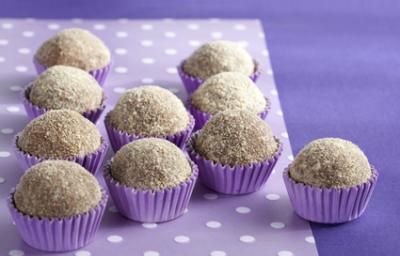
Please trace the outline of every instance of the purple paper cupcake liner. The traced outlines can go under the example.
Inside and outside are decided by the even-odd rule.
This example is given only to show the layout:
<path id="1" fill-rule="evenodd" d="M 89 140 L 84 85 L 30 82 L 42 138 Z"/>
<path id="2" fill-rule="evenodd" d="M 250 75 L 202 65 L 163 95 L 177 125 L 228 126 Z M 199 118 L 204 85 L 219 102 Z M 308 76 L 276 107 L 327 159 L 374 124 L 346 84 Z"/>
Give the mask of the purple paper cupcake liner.
<path id="1" fill-rule="evenodd" d="M 112 62 L 109 63 L 109 64 L 104 67 L 97 69 L 88 71 L 88 73 L 92 75 L 98 82 L 100 86 L 103 86 L 108 75 L 111 69 Z M 33 62 L 38 75 L 39 75 L 43 72 L 48 68 L 47 66 L 43 65 L 35 58 L 33 58 Z"/>
<path id="2" fill-rule="evenodd" d="M 163 222 L 172 220 L 178 218 L 183 214 L 189 203 L 198 175 L 198 167 L 190 160 L 193 171 L 190 177 L 176 187 L 156 191 L 135 189 L 126 186 L 113 179 L 110 172 L 110 166 L 108 163 L 104 169 L 104 176 L 109 192 L 118 211 L 124 216 L 132 220 L 142 222 Z"/>
<path id="3" fill-rule="evenodd" d="M 197 78 L 185 73 L 183 69 L 183 67 L 184 61 L 183 60 L 177 68 L 178 72 L 178 73 L 184 86 L 185 87 L 188 94 L 191 95 L 204 81 L 204 80 Z M 255 83 L 261 74 L 261 71 L 260 66 L 258 62 L 254 60 L 255 69 L 254 73 L 249 76 Z"/>
<path id="4" fill-rule="evenodd" d="M 152 137 L 160 138 L 165 139 L 173 143 L 177 146 L 182 149 L 185 147 L 186 142 L 190 136 L 195 125 L 195 121 L 191 114 L 189 114 L 190 122 L 185 130 L 179 132 L 172 135 L 164 136 L 158 135 L 160 136 L 146 136 L 130 134 L 126 132 L 119 130 L 115 128 L 109 123 L 108 118 L 109 112 L 104 120 L 105 127 L 108 135 L 111 146 L 114 152 L 116 152 L 123 146 L 135 140 Z"/>
<path id="5" fill-rule="evenodd" d="M 29 99 L 29 95 L 31 87 L 31 85 L 27 85 L 29 86 L 23 91 L 23 96 L 22 98 L 24 107 L 28 116 L 28 119 L 31 120 L 47 112 L 48 110 L 44 108 L 42 108 L 31 103 Z M 84 112 L 82 115 L 89 120 L 95 124 L 105 109 L 106 105 L 105 103 L 106 99 L 104 95 L 103 94 L 103 99 L 100 107 L 94 110 Z"/>
<path id="6" fill-rule="evenodd" d="M 196 131 L 202 128 L 205 124 L 205 123 L 213 116 L 209 114 L 200 110 L 191 104 L 191 99 L 189 98 L 186 103 L 188 109 L 194 118 L 195 120 L 195 125 L 193 131 Z M 265 120 L 271 107 L 271 104 L 268 98 L 265 98 L 267 103 L 263 111 L 257 114 L 263 120 Z"/>
<path id="7" fill-rule="evenodd" d="M 290 178 L 289 173 L 289 166 L 283 173 L 283 177 L 289 197 L 295 212 L 301 217 L 309 221 L 327 224 L 334 224 L 347 222 L 356 219 L 362 215 L 366 208 L 377 182 L 378 176 L 378 172 L 371 165 L 372 174 L 371 178 L 365 183 L 348 188 L 343 188 L 339 189 L 333 188 L 321 188 L 299 183 Z"/>
<path id="8" fill-rule="evenodd" d="M 30 246 L 40 250 L 51 252 L 61 252 L 74 250 L 82 247 L 93 241 L 96 233 L 100 225 L 103 214 L 106 207 L 108 197 L 106 192 L 102 191 L 103 195 L 101 200 L 97 206 L 89 211 L 75 216 L 63 218 L 53 218 L 55 219 L 32 217 L 22 213 L 15 207 L 13 200 L 14 189 L 8 199 L 8 206 L 11 216 L 22 239 Z"/>
<path id="9" fill-rule="evenodd" d="M 48 160 L 65 160 L 75 162 L 79 164 L 86 169 L 91 173 L 92 173 L 94 176 L 101 165 L 107 152 L 108 145 L 102 137 L 102 142 L 98 150 L 82 157 L 81 156 L 65 158 L 51 158 L 37 157 L 23 151 L 19 148 L 17 143 L 19 135 L 16 135 L 14 141 L 14 148 L 16 157 L 19 164 L 24 172 L 29 168 L 34 165 L 43 161 Z"/>
<path id="10" fill-rule="evenodd" d="M 208 187 L 220 193 L 232 195 L 248 194 L 257 191 L 265 184 L 277 162 L 283 150 L 282 143 L 277 139 L 276 139 L 279 144 L 279 148 L 273 157 L 270 159 L 252 164 L 242 165 L 236 165 L 232 166 L 214 162 L 206 159 L 196 152 L 193 146 L 198 134 L 195 132 L 188 142 L 186 148 L 192 160 L 198 165 L 199 171 L 199 176 L 202 182 Z"/>

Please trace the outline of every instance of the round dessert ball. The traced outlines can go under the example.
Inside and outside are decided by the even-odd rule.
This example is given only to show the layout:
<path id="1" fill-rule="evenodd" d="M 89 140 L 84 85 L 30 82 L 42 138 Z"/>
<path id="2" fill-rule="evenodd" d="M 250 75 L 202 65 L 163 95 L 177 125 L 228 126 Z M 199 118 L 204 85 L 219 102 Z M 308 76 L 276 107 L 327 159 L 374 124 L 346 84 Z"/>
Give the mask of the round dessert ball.
<path id="1" fill-rule="evenodd" d="M 103 92 L 97 81 L 88 73 L 78 68 L 60 65 L 56 65 L 51 67 L 42 73 L 32 84 L 29 94 L 29 101 L 33 104 L 42 108 L 49 109 L 67 109 L 74 110 L 80 113 L 93 110 L 101 106 L 103 97 Z"/>
<path id="2" fill-rule="evenodd" d="M 266 100 L 261 92 L 250 78 L 238 72 L 223 72 L 212 76 L 205 81 L 191 96 L 191 102 L 194 107 L 202 111 L 212 115 L 225 110 L 246 110 L 257 114 L 263 111 L 267 104 Z"/>
<path id="3" fill-rule="evenodd" d="M 203 45 L 198 49 L 184 62 L 183 67 L 184 72 L 190 75 L 204 80 L 211 76 L 222 72 L 226 72 L 230 71 L 239 72 L 247 76 L 249 76 L 254 73 L 255 67 L 253 59 L 245 49 L 236 43 L 228 41 L 214 41 Z"/>
<path id="4" fill-rule="evenodd" d="M 109 64 L 111 59 L 110 51 L 107 47 L 97 36 L 86 30 L 78 28 L 71 28 L 62 31 L 49 39 L 40 46 L 35 55 L 35 59 L 41 64 L 50 67 L 56 65 L 64 65 L 76 67 L 88 71 L 102 68 Z"/>
<path id="5" fill-rule="evenodd" d="M 172 93 L 168 90 L 157 86 L 140 86 L 126 91 L 118 101 L 114 109 L 108 114 L 107 119 L 113 127 L 131 134 L 146 136 L 162 136 L 171 135 L 186 129 L 190 121 L 189 115 L 186 110 L 182 102 Z"/>
<path id="6" fill-rule="evenodd" d="M 199 132 L 194 144 L 195 149 L 200 155 L 209 160 L 223 164 L 234 165 L 244 165 L 263 161 L 272 158 L 278 150 L 279 146 L 279 142 L 275 138 L 270 127 L 255 114 L 247 111 L 228 110 L 218 113 L 209 120 Z"/>
<path id="7" fill-rule="evenodd" d="M 192 168 L 186 156 L 179 148 L 172 143 L 166 140 L 155 138 L 147 138 L 134 141 L 124 146 L 116 153 L 111 162 L 111 174 L 114 179 L 123 184 L 132 188 L 146 190 L 161 190 L 167 188 L 171 188 L 176 186 L 187 179 L 192 174 Z"/>
<path id="8" fill-rule="evenodd" d="M 21 212 L 28 215 L 43 218 L 59 218 L 68 217 L 87 212 L 98 205 L 102 196 L 101 188 L 95 177 L 77 163 L 61 160 L 47 160 L 33 166 L 22 176 L 13 196 L 15 207 Z"/>
<path id="9" fill-rule="evenodd" d="M 101 135 L 96 126 L 76 111 L 68 110 L 51 110 L 31 121 L 23 130 L 18 137 L 17 144 L 18 148 L 23 151 L 37 157 L 52 158 L 62 158 L 82 156 L 95 152 L 100 146 L 102 142 Z"/>
<path id="10" fill-rule="evenodd" d="M 295 181 L 309 185 L 326 188 L 344 188 L 364 183 L 371 177 L 372 173 L 370 165 L 367 158 L 358 146 L 349 141 L 338 138 L 321 138 L 313 141 L 304 147 L 296 157 L 290 167 L 289 173 L 291 178 Z"/>

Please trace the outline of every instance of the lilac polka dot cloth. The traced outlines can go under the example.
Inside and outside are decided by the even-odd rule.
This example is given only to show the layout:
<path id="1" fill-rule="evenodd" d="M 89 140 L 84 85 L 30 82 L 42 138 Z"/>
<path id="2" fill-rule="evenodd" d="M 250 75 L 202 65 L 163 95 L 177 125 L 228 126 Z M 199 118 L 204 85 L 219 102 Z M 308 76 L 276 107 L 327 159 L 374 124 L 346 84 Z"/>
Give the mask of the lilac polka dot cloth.
<path id="1" fill-rule="evenodd" d="M 293 158 L 274 81 L 262 27 L 257 20 L 174 20 L 170 19 L 158 20 L 97 20 L 88 21 L 79 19 L 65 20 L 0 20 L 0 222 L 0 255 L 20 256 L 25 255 L 42 255 L 43 253 L 28 246 L 19 237 L 6 208 L 6 199 L 12 187 L 16 185 L 22 173 L 13 154 L 12 145 L 14 135 L 24 128 L 28 121 L 21 100 L 21 90 L 35 78 L 35 71 L 32 61 L 33 53 L 43 41 L 58 31 L 70 27 L 81 27 L 91 31 L 103 39 L 113 53 L 113 66 L 104 86 L 108 101 L 106 112 L 115 104 L 118 98 L 126 89 L 143 84 L 156 84 L 167 88 L 183 100 L 188 97 L 177 73 L 176 65 L 204 42 L 220 39 L 236 41 L 246 48 L 254 58 L 260 62 L 263 71 L 257 83 L 266 97 L 270 98 L 272 107 L 267 120 L 275 133 L 284 144 L 284 151 L 266 185 L 258 192 L 243 196 L 227 196 L 215 193 L 198 183 L 186 212 L 182 217 L 170 222 L 160 224 L 131 222 L 118 214 L 115 207 L 110 200 L 106 213 L 94 242 L 76 251 L 56 254 L 55 255 L 87 256 L 128 255 L 161 256 L 167 255 L 218 256 L 267 255 L 287 256 L 302 255 L 312 256 L 317 254 L 315 243 L 308 223 L 296 216 L 292 209 L 283 183 L 282 172 Z M 105 137 L 102 114 L 98 123 L 99 128 Z M 100 172 L 97 177 L 103 186 L 105 184 Z M 110 149 L 107 159 L 111 157 Z"/>

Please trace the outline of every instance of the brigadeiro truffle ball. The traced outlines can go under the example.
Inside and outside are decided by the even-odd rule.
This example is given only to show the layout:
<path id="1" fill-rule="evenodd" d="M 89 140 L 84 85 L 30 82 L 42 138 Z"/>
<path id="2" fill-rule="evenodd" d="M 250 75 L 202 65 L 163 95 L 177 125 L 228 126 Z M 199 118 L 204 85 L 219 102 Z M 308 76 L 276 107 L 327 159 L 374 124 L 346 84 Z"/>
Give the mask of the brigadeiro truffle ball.
<path id="1" fill-rule="evenodd" d="M 173 219 L 182 215 L 187 207 L 197 178 L 198 172 L 197 166 L 175 145 L 167 140 L 155 138 L 146 138 L 131 142 L 122 147 L 115 155 L 105 170 L 105 179 L 111 195 L 118 210 L 125 216 L 133 220 L 144 222 L 159 222 Z"/>
<path id="2" fill-rule="evenodd" d="M 61 160 L 47 160 L 31 167 L 22 177 L 16 188 L 14 195 L 14 202 L 17 209 L 22 213 L 42 218 L 59 218 L 68 217 L 86 212 L 98 205 L 102 196 L 101 188 L 95 177 L 78 164 L 72 162 Z"/>
<path id="3" fill-rule="evenodd" d="M 266 123 L 253 113 L 246 111 L 238 111 L 231 110 L 221 112 L 214 116 L 199 132 L 195 144 L 195 148 L 198 153 L 207 159 L 224 164 L 233 165 L 243 165 L 266 160 L 272 158 L 279 148 L 279 144 L 273 134 L 271 129 Z"/>
<path id="4" fill-rule="evenodd" d="M 254 62 L 252 58 L 243 47 L 236 43 L 228 41 L 213 41 L 215 42 L 206 43 L 194 52 L 183 64 L 183 70 L 186 74 L 204 80 L 211 76 L 222 72 L 231 71 L 239 72 L 247 76 L 249 76 L 254 73 L 255 69 Z"/>
<path id="5" fill-rule="evenodd" d="M 48 110 L 53 109 L 69 109 L 82 113 L 94 110 L 101 106 L 103 99 L 103 92 L 97 81 L 92 76 L 78 68 L 60 65 L 56 65 L 48 69 L 37 78 L 28 89 L 29 91 L 28 100 L 34 105 Z"/>
<path id="6" fill-rule="evenodd" d="M 46 67 L 50 67 L 56 65 L 64 65 L 76 67 L 88 71 L 99 69 L 105 67 L 110 63 L 111 59 L 110 51 L 102 41 L 96 36 L 87 30 L 76 28 L 71 28 L 62 31 L 49 39 L 40 46 L 35 55 L 35 60 L 42 65 Z"/>
<path id="7" fill-rule="evenodd" d="M 304 147 L 296 157 L 291 165 L 289 173 L 291 178 L 298 182 L 314 186 L 328 188 L 341 188 L 354 186 L 365 182 L 371 177 L 372 173 L 370 165 L 367 158 L 358 146 L 349 141 L 338 138 L 324 138 L 315 140 Z"/>
<path id="8" fill-rule="evenodd" d="M 77 112 L 70 110 L 51 110 L 30 122 L 17 137 L 17 145 L 18 149 L 30 155 L 40 158 L 60 158 L 83 157 L 98 150 L 102 144 L 102 138 L 96 126 Z"/>
<path id="9" fill-rule="evenodd" d="M 321 138 L 313 141 L 304 147 L 296 157 L 291 165 L 283 172 L 283 176 L 286 188 L 293 207 L 297 214 L 307 220 L 320 223 L 341 223 L 350 221 L 355 219 L 362 215 L 366 208 L 377 182 L 378 174 L 374 167 L 370 165 L 367 158 L 358 146 L 349 141 L 338 138 Z"/>
<path id="10" fill-rule="evenodd" d="M 274 136 L 271 129 L 260 117 L 253 113 L 245 110 L 229 110 L 220 112 L 215 115 L 206 123 L 202 129 L 193 135 L 187 146 L 187 149 L 193 161 L 199 166 L 200 172 L 200 176 L 204 184 L 210 188 L 225 194 L 242 194 L 251 193 L 259 190 L 267 180 L 280 155 L 282 148 L 280 143 Z"/>
<path id="11" fill-rule="evenodd" d="M 230 110 L 246 110 L 258 114 L 263 118 L 265 118 L 267 113 L 267 108 L 269 107 L 269 103 L 251 79 L 243 74 L 236 72 L 223 72 L 208 78 L 192 95 L 190 99 L 190 107 L 192 115 L 196 118 L 196 127 L 201 128 L 210 117 L 221 111 Z"/>
<path id="12" fill-rule="evenodd" d="M 115 107 L 107 116 L 105 121 L 110 139 L 113 146 L 114 150 L 118 150 L 122 145 L 127 144 L 122 142 L 123 138 L 115 132 L 126 133 L 133 136 L 129 140 L 131 141 L 140 137 L 166 137 L 177 145 L 185 142 L 193 127 L 193 122 L 192 118 L 185 108 L 182 102 L 172 93 L 168 90 L 157 86 L 140 86 L 126 91 L 118 101 Z M 118 145 L 112 143 L 118 139 Z M 110 131 L 115 128 L 118 131 Z"/>
<path id="13" fill-rule="evenodd" d="M 158 190 L 175 187 L 188 178 L 192 172 L 192 168 L 187 158 L 181 150 L 174 144 L 166 140 L 154 138 L 148 138 L 135 141 L 128 144 L 121 148 L 114 156 L 111 163 L 111 173 L 114 179 L 125 185 L 136 189 L 149 190 Z"/>

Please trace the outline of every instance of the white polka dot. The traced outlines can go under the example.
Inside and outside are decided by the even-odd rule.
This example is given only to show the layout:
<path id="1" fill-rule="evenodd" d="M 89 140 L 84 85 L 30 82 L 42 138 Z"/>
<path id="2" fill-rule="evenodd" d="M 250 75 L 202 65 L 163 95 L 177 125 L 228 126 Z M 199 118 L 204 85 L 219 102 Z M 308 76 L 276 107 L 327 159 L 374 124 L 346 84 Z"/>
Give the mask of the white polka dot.
<path id="1" fill-rule="evenodd" d="M 155 251 L 145 251 L 143 255 L 146 256 L 158 256 L 161 254 L 159 252 Z"/>
<path id="2" fill-rule="evenodd" d="M 58 30 L 60 27 L 60 25 L 55 23 L 48 24 L 48 29 L 53 30 Z"/>
<path id="3" fill-rule="evenodd" d="M 5 62 L 6 59 L 4 57 L 0 56 L 0 63 Z"/>
<path id="4" fill-rule="evenodd" d="M 214 200 L 218 198 L 218 195 L 214 193 L 206 193 L 203 195 L 203 199 L 204 198 L 208 200 Z"/>
<path id="5" fill-rule="evenodd" d="M 289 155 L 288 158 L 288 160 L 293 161 L 294 159 L 293 155 Z"/>
<path id="6" fill-rule="evenodd" d="M 95 30 L 103 30 L 107 27 L 103 24 L 94 24 L 93 27 Z"/>
<path id="7" fill-rule="evenodd" d="M 36 34 L 32 31 L 23 31 L 22 34 L 24 37 L 29 37 L 27 38 L 32 37 Z"/>
<path id="8" fill-rule="evenodd" d="M 278 200 L 280 199 L 280 195 L 271 193 L 269 194 L 268 194 L 264 197 L 268 200 L 269 200 L 273 201 Z"/>
<path id="9" fill-rule="evenodd" d="M 153 64 L 155 62 L 153 58 L 144 58 L 141 60 L 143 64 Z"/>
<path id="10" fill-rule="evenodd" d="M 125 55 L 127 53 L 127 49 L 123 48 L 117 48 L 113 51 L 118 55 Z"/>
<path id="11" fill-rule="evenodd" d="M 190 210 L 187 208 L 185 208 L 184 213 L 185 214 Z"/>
<path id="12" fill-rule="evenodd" d="M 154 28 L 153 25 L 149 24 L 143 24 L 142 26 L 141 24 L 141 29 L 144 30 L 149 31 L 147 30 L 152 30 Z"/>
<path id="13" fill-rule="evenodd" d="M 210 256 L 226 256 L 226 252 L 219 250 L 214 250 L 216 251 L 212 251 L 210 254 Z"/>
<path id="14" fill-rule="evenodd" d="M 174 239 L 175 242 L 180 243 L 188 243 L 190 242 L 190 238 L 188 236 L 180 235 L 178 237 L 177 235 Z"/>
<path id="15" fill-rule="evenodd" d="M 15 26 L 11 23 L 3 23 L 2 26 L 3 29 L 11 29 Z"/>
<path id="16" fill-rule="evenodd" d="M 74 252 L 76 253 L 73 255 L 78 256 L 91 256 L 91 253 L 90 252 L 85 250 L 81 250 L 81 251 Z"/>
<path id="17" fill-rule="evenodd" d="M 306 238 L 305 236 L 305 241 L 312 244 L 315 244 L 315 238 L 312 236 L 307 236 Z"/>
<path id="18" fill-rule="evenodd" d="M 18 49 L 18 52 L 21 54 L 29 54 L 30 53 L 30 49 L 28 48 L 22 48 Z"/>
<path id="19" fill-rule="evenodd" d="M 165 51 L 164 51 L 166 55 L 176 55 L 177 54 L 177 50 L 172 48 L 167 48 L 169 49 L 165 49 Z"/>
<path id="20" fill-rule="evenodd" d="M 223 33 L 221 32 L 212 32 L 211 35 L 212 38 L 215 39 L 219 39 L 223 37 Z"/>
<path id="21" fill-rule="evenodd" d="M 248 207 L 240 206 L 242 207 L 238 207 L 235 209 L 237 213 L 243 214 L 247 214 L 251 212 L 251 209 Z"/>
<path id="22" fill-rule="evenodd" d="M 5 182 L 5 178 L 1 177 L 0 178 L 0 184 L 3 184 Z"/>
<path id="23" fill-rule="evenodd" d="M 157 226 L 157 223 L 142 223 L 142 226 L 147 229 L 153 229 L 157 228 L 158 224 Z"/>
<path id="24" fill-rule="evenodd" d="M 119 243 L 123 241 L 123 238 L 121 236 L 115 235 L 110 235 L 112 236 L 108 236 L 107 239 L 109 242 L 114 243 Z"/>
<path id="25" fill-rule="evenodd" d="M 276 170 L 274 168 L 271 173 L 271 174 L 275 174 L 276 172 Z"/>
<path id="26" fill-rule="evenodd" d="M 149 84 L 154 83 L 154 79 L 152 78 L 142 78 L 141 81 L 142 83 Z"/>
<path id="27" fill-rule="evenodd" d="M 198 30 L 199 29 L 199 25 L 197 24 L 188 24 L 187 27 L 189 30 Z"/>
<path id="28" fill-rule="evenodd" d="M 170 67 L 166 69 L 166 72 L 170 74 L 177 74 L 177 70 L 176 67 Z"/>
<path id="29" fill-rule="evenodd" d="M 114 69 L 116 73 L 123 74 L 128 72 L 128 69 L 126 67 L 120 66 L 118 67 L 117 67 Z"/>
<path id="30" fill-rule="evenodd" d="M 25 66 L 16 66 L 15 69 L 17 72 L 27 72 L 28 68 Z"/>
<path id="31" fill-rule="evenodd" d="M 220 222 L 216 221 L 208 221 L 206 224 L 207 227 L 214 229 L 220 228 L 222 224 Z"/>
<path id="32" fill-rule="evenodd" d="M 283 250 L 278 252 L 278 256 L 293 256 L 294 255 L 291 251 Z"/>
<path id="33" fill-rule="evenodd" d="M 20 110 L 21 109 L 17 106 L 9 106 L 8 108 L 7 106 L 7 111 L 9 112 L 16 113 L 14 112 L 19 112 Z"/>
<path id="34" fill-rule="evenodd" d="M 142 40 L 141 43 L 141 45 L 145 47 L 149 47 L 154 45 L 153 41 L 149 40 Z"/>
<path id="35" fill-rule="evenodd" d="M 263 56 L 269 56 L 269 54 L 268 50 L 263 50 L 262 53 Z"/>
<path id="36" fill-rule="evenodd" d="M 116 213 L 118 212 L 118 209 L 114 206 L 110 206 L 108 209 L 109 212 Z"/>
<path id="37" fill-rule="evenodd" d="M 270 225 L 272 228 L 277 229 L 283 229 L 285 226 L 285 224 L 281 222 L 271 222 Z"/>
<path id="38" fill-rule="evenodd" d="M 125 92 L 126 90 L 126 88 L 122 87 L 117 87 L 113 88 L 113 91 L 116 93 L 120 93 L 121 94 Z"/>
<path id="39" fill-rule="evenodd" d="M 282 132 L 281 135 L 283 138 L 288 138 L 289 137 L 287 132 Z"/>
<path id="40" fill-rule="evenodd" d="M 12 91 L 16 91 L 15 92 L 23 90 L 23 87 L 15 85 L 16 86 L 10 86 L 10 88 L 8 88 Z"/>
<path id="41" fill-rule="evenodd" d="M 282 110 L 277 110 L 276 113 L 278 116 L 283 116 L 283 114 Z"/>
<path id="42" fill-rule="evenodd" d="M 234 29 L 241 31 L 246 30 L 246 26 L 242 24 L 236 24 L 235 26 L 234 24 Z"/>
<path id="43" fill-rule="evenodd" d="M 178 88 L 168 88 L 169 92 L 170 90 L 171 92 L 176 94 L 177 93 L 180 91 Z"/>
<path id="44" fill-rule="evenodd" d="M 118 31 L 115 33 L 116 37 L 120 38 L 124 38 L 128 37 L 128 33 L 125 31 Z"/>
<path id="45" fill-rule="evenodd" d="M 239 41 L 237 42 L 239 45 L 240 46 L 244 48 L 247 48 L 249 44 L 247 41 Z"/>
<path id="46" fill-rule="evenodd" d="M 1 131 L 1 133 L 6 134 L 10 134 L 14 133 L 14 130 L 11 128 L 2 128 Z"/>
<path id="47" fill-rule="evenodd" d="M 256 238 L 250 235 L 244 235 L 240 237 L 240 241 L 246 243 L 251 243 L 255 242 L 256 239 L 254 239 Z"/>
<path id="48" fill-rule="evenodd" d="M 278 93 L 276 89 L 273 89 L 270 91 L 271 95 L 276 96 L 278 95 Z"/>
<path id="49" fill-rule="evenodd" d="M 191 40 L 188 42 L 189 46 L 196 47 L 197 47 L 201 45 L 201 42 L 197 40 Z"/>
<path id="50" fill-rule="evenodd" d="M 15 250 L 10 250 L 9 252 L 9 256 L 22 256 L 24 255 L 24 251 L 20 250 L 13 249 Z"/>
<path id="51" fill-rule="evenodd" d="M 5 158 L 5 157 L 9 157 L 11 155 L 10 152 L 4 151 L 0 151 L 0 157 Z"/>
<path id="52" fill-rule="evenodd" d="M 269 69 L 265 72 L 269 75 L 272 76 L 273 74 L 273 70 L 271 69 Z"/>
<path id="53" fill-rule="evenodd" d="M 4 46 L 8 44 L 8 40 L 4 39 L 0 39 L 0 46 Z"/>
<path id="54" fill-rule="evenodd" d="M 70 20 L 73 22 L 71 23 L 79 24 L 83 22 L 83 20 L 79 18 L 74 18 Z"/>
<path id="55" fill-rule="evenodd" d="M 172 38 L 176 37 L 176 33 L 171 31 L 168 31 L 164 33 L 164 36 L 168 38 Z"/>
<path id="56" fill-rule="evenodd" d="M 265 38 L 265 34 L 262 32 L 261 32 L 257 35 L 261 38 Z"/>

